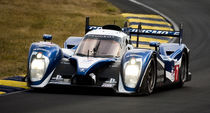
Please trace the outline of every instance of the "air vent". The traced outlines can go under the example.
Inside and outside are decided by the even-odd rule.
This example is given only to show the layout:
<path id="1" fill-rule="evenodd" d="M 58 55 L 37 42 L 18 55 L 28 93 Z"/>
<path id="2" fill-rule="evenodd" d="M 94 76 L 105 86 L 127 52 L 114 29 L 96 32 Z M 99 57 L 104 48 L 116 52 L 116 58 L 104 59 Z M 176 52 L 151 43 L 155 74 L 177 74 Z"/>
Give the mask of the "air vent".
<path id="1" fill-rule="evenodd" d="M 122 31 L 122 30 L 119 26 L 115 25 L 106 25 L 101 28 L 103 29 L 107 29 L 111 30 Z"/>
<path id="2" fill-rule="evenodd" d="M 173 51 L 166 51 L 166 53 L 168 56 L 172 54 L 173 53 L 175 52 Z"/>
<path id="3" fill-rule="evenodd" d="M 69 49 L 71 49 L 76 46 L 74 45 L 67 45 L 68 50 Z"/>

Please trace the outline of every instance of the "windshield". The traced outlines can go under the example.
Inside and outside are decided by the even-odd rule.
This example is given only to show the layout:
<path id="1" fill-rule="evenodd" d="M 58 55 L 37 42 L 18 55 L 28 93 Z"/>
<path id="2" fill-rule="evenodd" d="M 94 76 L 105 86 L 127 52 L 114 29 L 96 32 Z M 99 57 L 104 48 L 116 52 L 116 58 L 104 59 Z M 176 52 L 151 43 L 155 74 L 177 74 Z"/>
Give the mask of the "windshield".
<path id="1" fill-rule="evenodd" d="M 82 41 L 77 49 L 76 54 L 76 55 L 80 56 L 84 56 L 101 57 L 119 57 L 120 55 L 120 43 L 118 43 L 122 40 L 119 37 L 107 35 L 86 35 L 84 39 Z"/>

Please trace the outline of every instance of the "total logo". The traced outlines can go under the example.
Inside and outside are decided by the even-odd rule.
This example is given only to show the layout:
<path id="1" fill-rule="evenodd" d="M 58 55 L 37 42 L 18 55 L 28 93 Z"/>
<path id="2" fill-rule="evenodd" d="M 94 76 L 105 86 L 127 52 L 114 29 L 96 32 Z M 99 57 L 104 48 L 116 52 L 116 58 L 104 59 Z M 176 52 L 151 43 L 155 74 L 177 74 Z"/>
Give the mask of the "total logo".
<path id="1" fill-rule="evenodd" d="M 63 79 L 61 75 L 58 75 L 54 78 L 59 81 L 63 81 Z"/>
<path id="2" fill-rule="evenodd" d="M 174 82 L 178 82 L 179 80 L 179 65 L 175 65 L 174 68 L 173 72 L 172 70 L 172 75 L 174 75 Z"/>

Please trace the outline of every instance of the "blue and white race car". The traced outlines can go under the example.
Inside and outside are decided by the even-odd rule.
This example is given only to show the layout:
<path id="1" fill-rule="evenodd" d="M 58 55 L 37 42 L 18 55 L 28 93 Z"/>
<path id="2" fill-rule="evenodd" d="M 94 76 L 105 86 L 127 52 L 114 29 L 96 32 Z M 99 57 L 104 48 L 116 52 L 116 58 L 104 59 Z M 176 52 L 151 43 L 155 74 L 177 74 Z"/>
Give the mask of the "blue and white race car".
<path id="1" fill-rule="evenodd" d="M 84 37 L 69 37 L 64 44 L 64 48 L 61 48 L 57 45 L 51 42 L 52 36 L 50 35 L 43 35 L 44 41 L 32 43 L 29 53 L 28 60 L 27 82 L 29 87 L 34 88 L 45 88 L 52 85 L 59 86 L 71 86 L 109 88 L 114 89 L 117 93 L 136 94 L 151 94 L 155 88 L 167 85 L 174 84 L 181 87 L 187 81 L 191 81 L 191 74 L 189 71 L 189 50 L 186 45 L 181 43 L 182 35 L 182 28 L 178 31 L 167 31 L 147 30 L 141 29 L 140 24 L 138 29 L 133 29 L 126 26 L 123 29 L 115 25 L 106 25 L 102 27 L 98 26 L 89 26 L 89 17 L 86 20 L 86 33 Z M 132 46 L 130 38 L 132 34 L 136 34 L 138 38 L 140 34 L 149 35 L 155 35 L 179 37 L 180 43 L 167 43 L 161 44 L 157 42 L 150 42 L 150 46 L 156 48 L 154 49 L 136 48 Z M 137 47 L 138 45 L 138 39 L 137 41 Z"/>

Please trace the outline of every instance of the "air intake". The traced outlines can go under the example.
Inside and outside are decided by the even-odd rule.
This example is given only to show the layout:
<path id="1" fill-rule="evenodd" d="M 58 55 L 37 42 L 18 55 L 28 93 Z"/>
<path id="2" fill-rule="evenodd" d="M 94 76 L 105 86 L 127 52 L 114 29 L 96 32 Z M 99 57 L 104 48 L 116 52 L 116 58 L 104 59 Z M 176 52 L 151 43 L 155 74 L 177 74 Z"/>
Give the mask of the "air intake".
<path id="1" fill-rule="evenodd" d="M 103 29 L 107 29 L 111 30 L 122 31 L 122 30 L 119 26 L 115 25 L 106 25 L 101 28 Z"/>

